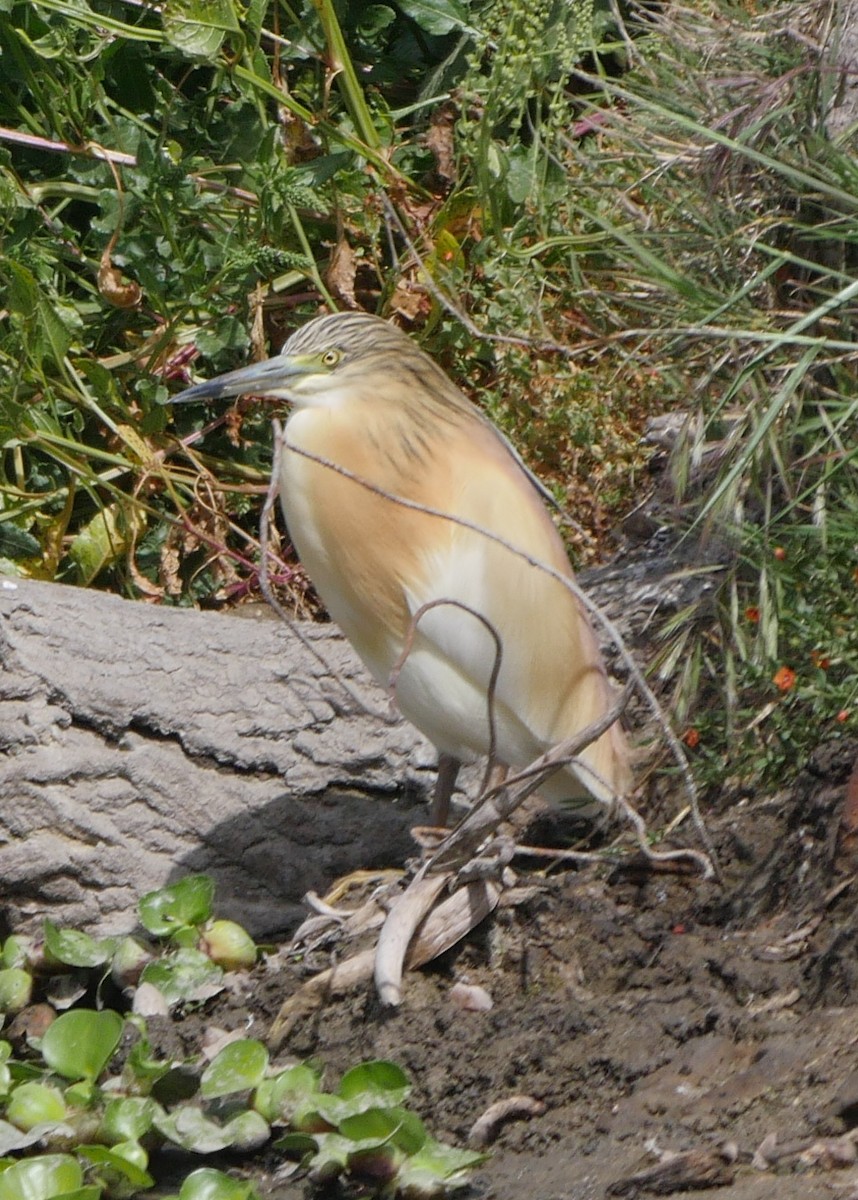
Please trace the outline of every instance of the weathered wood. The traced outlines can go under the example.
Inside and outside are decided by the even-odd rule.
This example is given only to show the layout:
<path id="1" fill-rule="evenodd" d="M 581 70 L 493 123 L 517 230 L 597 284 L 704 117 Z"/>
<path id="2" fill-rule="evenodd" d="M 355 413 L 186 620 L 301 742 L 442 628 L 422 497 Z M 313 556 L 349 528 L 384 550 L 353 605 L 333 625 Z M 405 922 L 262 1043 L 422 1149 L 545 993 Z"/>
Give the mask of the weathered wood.
<path id="1" fill-rule="evenodd" d="M 301 895 L 354 868 L 397 864 L 412 850 L 408 829 L 425 815 L 412 801 L 433 783 L 434 751 L 408 726 L 367 716 L 336 684 L 339 672 L 378 710 L 388 711 L 387 698 L 370 682 L 345 641 L 328 627 L 301 626 L 304 634 L 331 665 L 327 669 L 278 621 L 154 607 L 91 591 L 30 581 L 1 580 L 0 591 L 0 879 L 7 922 L 18 929 L 47 915 L 93 929 L 128 929 L 138 895 L 188 870 L 206 870 L 216 877 L 220 911 L 246 923 L 255 933 L 275 932 L 293 921 Z"/>

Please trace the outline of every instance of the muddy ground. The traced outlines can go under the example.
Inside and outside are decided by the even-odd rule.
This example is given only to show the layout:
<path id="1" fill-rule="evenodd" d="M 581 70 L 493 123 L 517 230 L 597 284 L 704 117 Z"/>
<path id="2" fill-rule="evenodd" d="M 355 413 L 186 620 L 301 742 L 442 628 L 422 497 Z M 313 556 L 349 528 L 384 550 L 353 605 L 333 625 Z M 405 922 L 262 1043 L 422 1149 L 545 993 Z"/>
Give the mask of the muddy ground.
<path id="1" fill-rule="evenodd" d="M 819 751 L 794 786 L 778 795 L 723 795 L 707 817 L 722 863 L 724 885 L 627 866 L 535 872 L 517 863 L 524 901 L 501 909 L 441 962 L 410 976 L 400 1009 L 382 1012 L 368 985 L 297 1025 L 279 1059 L 311 1058 L 326 1064 L 330 1084 L 359 1060 L 383 1056 L 401 1063 L 415 1082 L 411 1103 L 437 1138 L 464 1145 L 473 1122 L 495 1101 L 518 1094 L 542 1101 L 544 1114 L 500 1126 L 489 1160 L 474 1176 L 470 1195 L 499 1200 L 559 1200 L 661 1194 L 711 1187 L 710 1196 L 733 1200 L 858 1196 L 858 957 L 857 743 L 844 741 Z M 302 982 L 301 971 L 277 956 L 244 978 L 236 993 L 181 1021 L 176 1031 L 187 1051 L 198 1047 L 202 1029 L 214 1025 L 263 1037 L 282 1000 Z M 451 985 L 459 979 L 484 986 L 494 1001 L 491 1012 L 461 1011 L 450 997 Z M 262 1189 L 287 1199 L 307 1195 L 305 1183 L 278 1179 L 274 1161 Z M 667 1152 L 690 1154 L 666 1164 Z"/>

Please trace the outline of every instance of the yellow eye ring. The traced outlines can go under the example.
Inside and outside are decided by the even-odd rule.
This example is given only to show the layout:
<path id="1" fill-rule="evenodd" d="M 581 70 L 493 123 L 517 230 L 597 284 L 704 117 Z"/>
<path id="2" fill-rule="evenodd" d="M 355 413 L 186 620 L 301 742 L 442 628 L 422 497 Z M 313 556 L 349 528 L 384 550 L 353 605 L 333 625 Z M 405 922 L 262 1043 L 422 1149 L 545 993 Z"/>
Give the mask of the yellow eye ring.
<path id="1" fill-rule="evenodd" d="M 340 360 L 342 352 L 332 349 L 325 352 L 321 357 L 321 361 L 324 366 L 331 367 L 335 366 Z"/>

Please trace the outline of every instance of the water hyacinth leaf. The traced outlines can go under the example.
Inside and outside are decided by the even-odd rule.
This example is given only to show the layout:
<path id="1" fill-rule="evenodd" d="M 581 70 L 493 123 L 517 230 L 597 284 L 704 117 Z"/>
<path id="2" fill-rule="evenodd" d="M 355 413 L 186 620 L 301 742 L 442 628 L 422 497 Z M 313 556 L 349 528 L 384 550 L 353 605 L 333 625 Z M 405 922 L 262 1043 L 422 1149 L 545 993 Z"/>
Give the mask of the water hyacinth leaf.
<path id="1" fill-rule="evenodd" d="M 304 1103 L 297 1103 L 291 1122 L 298 1131 L 311 1133 L 324 1132 L 336 1128 L 342 1119 L 359 1111 L 361 1106 L 359 1101 L 345 1100 L 339 1096 L 318 1092 L 308 1097 Z M 364 1107 L 369 1107 L 372 1102 L 368 1102 Z"/>
<path id="2" fill-rule="evenodd" d="M 317 1134 L 312 1137 L 301 1133 L 292 1133 L 285 1135 L 275 1143 L 275 1147 L 292 1157 L 300 1159 L 303 1168 L 308 1170 L 314 1182 L 319 1182 L 333 1180 L 345 1170 L 350 1156 L 355 1150 L 355 1143 L 335 1132 Z"/>
<path id="3" fill-rule="evenodd" d="M 261 1080 L 254 1097 L 254 1107 L 269 1121 L 289 1121 L 300 1106 L 309 1103 L 318 1092 L 321 1074 L 305 1064 L 298 1064 L 280 1072 L 275 1077 Z"/>
<path id="4" fill-rule="evenodd" d="M 267 1141 L 270 1135 L 270 1129 L 260 1114 L 250 1110 L 242 1112 L 222 1126 L 211 1120 L 199 1107 L 189 1105 L 158 1116 L 154 1125 L 164 1137 L 185 1149 L 200 1154 L 217 1153 L 230 1147 L 244 1151 L 254 1149 Z"/>
<path id="5" fill-rule="evenodd" d="M 401 1104 L 411 1092 L 411 1085 L 405 1072 L 395 1063 L 385 1060 L 374 1060 L 359 1065 L 346 1072 L 341 1081 L 338 1092 L 343 1099 L 363 1099 L 374 1105 L 388 1106 Z"/>
<path id="6" fill-rule="evenodd" d="M 26 1006 L 30 1001 L 32 995 L 33 981 L 32 976 L 26 971 L 18 967 L 0 968 L 0 1013 L 16 1013 Z"/>
<path id="7" fill-rule="evenodd" d="M 6 968 L 15 967 L 25 968 L 30 963 L 30 957 L 34 947 L 34 942 L 32 938 L 18 935 L 12 935 L 6 939 L 3 946 L 2 961 L 2 966 Z"/>
<path id="8" fill-rule="evenodd" d="M 179 1195 L 179 1200 L 257 1200 L 257 1193 L 252 1184 L 246 1181 L 236 1179 L 220 1171 L 210 1168 L 200 1168 L 187 1176 L 182 1185 Z"/>
<path id="9" fill-rule="evenodd" d="M 157 1102 L 150 1097 L 131 1096 L 110 1100 L 105 1107 L 100 1133 L 109 1144 L 127 1141 L 138 1141 L 153 1127 L 155 1119 L 163 1112 Z"/>
<path id="10" fill-rule="evenodd" d="M 202 925 L 211 918 L 214 889 L 213 879 L 205 874 L 188 875 L 176 883 L 149 893 L 142 897 L 138 906 L 138 913 L 142 924 L 153 936 L 168 937 L 181 927 Z"/>
<path id="11" fill-rule="evenodd" d="M 444 1190 L 467 1185 L 467 1174 L 485 1161 L 488 1156 L 478 1152 L 463 1150 L 428 1139 L 420 1151 L 402 1162 L 397 1179 L 397 1184 L 402 1193 L 411 1196 L 433 1196 Z"/>
<path id="12" fill-rule="evenodd" d="M 96 940 L 82 931 L 68 929 L 60 930 L 53 922 L 46 920 L 43 927 L 46 948 L 57 961 L 66 965 L 85 968 L 97 967 L 107 962 L 113 953 L 115 946 L 115 939 Z"/>
<path id="13" fill-rule="evenodd" d="M 140 976 L 142 982 L 149 983 L 156 987 L 171 1006 L 181 1003 L 203 1002 L 223 989 L 223 971 L 204 954 L 192 948 L 183 948 L 164 958 L 147 964 Z"/>
<path id="14" fill-rule="evenodd" d="M 373 1108 L 346 1118 L 339 1123 L 339 1132 L 343 1135 L 368 1146 L 374 1141 L 379 1144 L 389 1141 L 410 1155 L 416 1153 L 427 1142 L 427 1136 L 424 1126 L 417 1115 L 400 1108 Z"/>
<path id="15" fill-rule="evenodd" d="M 115 1147 L 111 1148 L 98 1145 L 81 1145 L 76 1148 L 78 1154 L 85 1158 L 95 1166 L 107 1169 L 102 1173 L 107 1176 L 105 1181 L 114 1191 L 112 1174 L 136 1188 L 134 1189 L 154 1187 L 154 1180 L 146 1171 Z"/>
<path id="16" fill-rule="evenodd" d="M 0 1174 L 0 1200 L 48 1200 L 79 1190 L 84 1182 L 82 1168 L 76 1159 L 66 1154 L 38 1156 L 15 1163 Z"/>
<path id="17" fill-rule="evenodd" d="M 229 1044 L 222 1049 L 203 1073 L 200 1086 L 201 1094 L 208 1099 L 256 1088 L 264 1077 L 269 1061 L 268 1051 L 261 1042 L 250 1039 L 243 1039 Z"/>
<path id="18" fill-rule="evenodd" d="M 106 1066 L 118 1046 L 124 1026 L 124 1020 L 118 1013 L 108 1010 L 97 1012 L 91 1010 L 79 1009 L 62 1014 L 48 1027 L 41 1041 L 41 1052 L 48 1066 L 63 1077 L 74 1080 L 84 1079 L 95 1080 Z"/>
<path id="19" fill-rule="evenodd" d="M 201 937 L 200 948 L 216 963 L 227 971 L 248 969 L 255 964 L 257 956 L 257 947 L 253 940 L 245 929 L 235 922 L 227 920 L 216 920 L 206 927 Z"/>
<path id="20" fill-rule="evenodd" d="M 248 1110 L 238 1114 L 223 1126 L 224 1133 L 229 1136 L 231 1147 L 238 1151 L 247 1152 L 257 1148 L 267 1142 L 270 1136 L 270 1126 L 259 1113 L 253 1110 Z"/>
<path id="21" fill-rule="evenodd" d="M 66 1105 L 61 1092 L 56 1088 L 44 1083 L 32 1081 L 19 1084 L 12 1093 L 7 1105 L 6 1114 L 8 1120 L 20 1130 L 30 1131 L 39 1126 L 61 1122 L 66 1118 Z"/>

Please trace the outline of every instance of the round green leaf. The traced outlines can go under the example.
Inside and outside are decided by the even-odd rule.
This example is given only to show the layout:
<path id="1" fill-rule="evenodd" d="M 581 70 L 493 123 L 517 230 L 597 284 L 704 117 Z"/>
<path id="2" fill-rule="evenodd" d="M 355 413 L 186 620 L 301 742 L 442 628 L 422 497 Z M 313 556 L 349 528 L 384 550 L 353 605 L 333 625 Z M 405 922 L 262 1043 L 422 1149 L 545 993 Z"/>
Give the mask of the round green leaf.
<path id="1" fill-rule="evenodd" d="M 147 930 L 155 936 L 168 937 L 180 927 L 200 925 L 211 918 L 214 883 L 209 876 L 203 874 L 189 875 L 175 884 L 147 894 L 140 900 L 138 909 L 141 922 Z"/>
<path id="2" fill-rule="evenodd" d="M 26 967 L 30 960 L 30 956 L 34 943 L 33 938 L 17 935 L 11 935 L 3 945 L 2 966 L 7 967 Z"/>
<path id="3" fill-rule="evenodd" d="M 47 919 L 44 923 L 45 945 L 50 954 L 59 962 L 71 966 L 89 968 L 100 966 L 109 960 L 115 945 L 115 939 L 96 940 L 84 932 L 76 930 L 62 930 Z"/>
<path id="4" fill-rule="evenodd" d="M 224 1134 L 230 1137 L 230 1146 L 238 1151 L 248 1152 L 257 1148 L 265 1143 L 270 1137 L 270 1128 L 262 1116 L 253 1109 L 241 1112 L 224 1125 Z"/>
<path id="5" fill-rule="evenodd" d="M 257 1089 L 253 1102 L 256 1109 L 269 1121 L 289 1121 L 300 1106 L 319 1091 L 320 1073 L 303 1064 L 298 1064 L 279 1072 L 276 1076 L 262 1080 Z"/>
<path id="6" fill-rule="evenodd" d="M 39 1125 L 64 1121 L 66 1114 L 66 1106 L 62 1094 L 58 1089 L 47 1084 L 35 1082 L 23 1082 L 15 1088 L 8 1102 L 6 1113 L 8 1120 L 18 1128 L 27 1131 Z"/>
<path id="7" fill-rule="evenodd" d="M 147 1188 L 153 1186 L 154 1181 L 145 1170 L 145 1166 L 141 1166 L 128 1155 L 120 1152 L 119 1147 L 108 1148 L 100 1145 L 79 1145 L 76 1152 L 97 1167 L 106 1168 L 108 1177 L 112 1174 L 125 1180 L 136 1188 Z M 146 1154 L 140 1146 L 136 1147 L 141 1153 L 145 1162 Z M 120 1145 L 136 1145 L 136 1143 L 125 1143 Z"/>
<path id="8" fill-rule="evenodd" d="M 100 1134 L 109 1143 L 137 1141 L 145 1135 L 152 1127 L 161 1110 L 157 1102 L 149 1097 L 132 1096 L 119 1099 L 112 1099 L 105 1106 Z"/>
<path id="9" fill-rule="evenodd" d="M 200 1108 L 188 1105 L 166 1113 L 157 1119 L 156 1128 L 166 1138 L 185 1149 L 200 1154 L 217 1153 L 233 1145 L 233 1138 L 224 1128 L 208 1118 Z"/>
<path id="10" fill-rule="evenodd" d="M 24 969 L 17 967 L 11 967 L 0 970 L 0 1013 L 17 1013 L 29 1003 L 32 995 L 33 981 L 32 976 Z"/>
<path id="11" fill-rule="evenodd" d="M 425 1128 L 417 1115 L 401 1108 L 375 1108 L 344 1118 L 337 1127 L 341 1134 L 359 1142 L 368 1144 L 374 1141 L 381 1143 L 389 1141 L 409 1155 L 419 1151 L 427 1140 Z"/>
<path id="12" fill-rule="evenodd" d="M 349 1070 L 343 1077 L 337 1093 L 345 1099 L 376 1096 L 381 1106 L 401 1103 L 411 1091 L 410 1081 L 404 1071 L 395 1063 L 385 1060 L 374 1060 L 359 1065 Z"/>
<path id="13" fill-rule="evenodd" d="M 256 1088 L 263 1078 L 269 1062 L 268 1052 L 263 1043 L 250 1039 L 244 1039 L 225 1045 L 202 1074 L 200 1090 L 204 1098 L 213 1098 Z"/>
<path id="14" fill-rule="evenodd" d="M 0 1200 L 48 1200 L 79 1189 L 83 1182 L 83 1172 L 77 1160 L 69 1155 L 58 1154 L 40 1156 L 23 1160 L 8 1168 L 0 1174 Z"/>
<path id="15" fill-rule="evenodd" d="M 151 983 L 161 992 L 169 1005 L 181 1003 L 202 1002 L 223 989 L 223 971 L 204 954 L 194 949 L 185 948 L 148 964 L 141 974 L 141 982 Z"/>
<path id="16" fill-rule="evenodd" d="M 48 1066 L 62 1076 L 73 1080 L 97 1078 L 109 1061 L 118 1046 L 124 1026 L 124 1019 L 110 1009 L 99 1012 L 81 1009 L 64 1013 L 49 1026 L 41 1040 L 41 1052 Z"/>
<path id="17" fill-rule="evenodd" d="M 257 948 L 252 938 L 242 926 L 230 920 L 217 920 L 209 924 L 203 932 L 200 947 L 209 957 L 226 971 L 248 969 L 255 964 L 257 956 Z"/>
<path id="18" fill-rule="evenodd" d="M 188 1175 L 182 1185 L 180 1192 L 180 1200 L 256 1200 L 257 1194 L 251 1183 L 239 1180 L 217 1170 L 209 1168 L 201 1168 Z"/>

